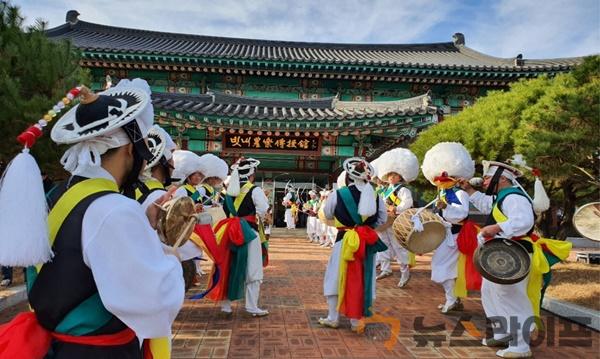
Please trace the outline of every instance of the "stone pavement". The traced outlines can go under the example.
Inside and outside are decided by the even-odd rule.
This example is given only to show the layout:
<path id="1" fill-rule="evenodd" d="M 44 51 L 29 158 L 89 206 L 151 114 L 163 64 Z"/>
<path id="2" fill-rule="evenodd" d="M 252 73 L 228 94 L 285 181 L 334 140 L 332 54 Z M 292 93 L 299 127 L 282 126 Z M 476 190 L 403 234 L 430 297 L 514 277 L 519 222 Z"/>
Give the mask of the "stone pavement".
<path id="1" fill-rule="evenodd" d="M 326 306 L 322 292 L 322 280 L 330 250 L 305 241 L 301 230 L 288 232 L 284 230 L 275 232 L 270 244 L 270 264 L 265 271 L 265 280 L 262 286 L 260 305 L 272 312 L 268 317 L 254 318 L 246 314 L 241 302 L 235 304 L 233 316 L 228 317 L 221 314 L 218 305 L 207 300 L 193 301 L 187 300 L 174 325 L 173 358 L 401 358 L 495 358 L 495 350 L 479 346 L 479 338 L 485 327 L 485 321 L 478 294 L 466 300 L 464 312 L 443 316 L 436 308 L 443 300 L 443 290 L 429 280 L 429 256 L 417 256 L 418 265 L 412 269 L 412 278 L 405 289 L 396 288 L 400 269 L 394 267 L 395 275 L 378 282 L 375 312 L 383 316 L 382 321 L 390 321 L 394 325 L 400 324 L 400 331 L 391 331 L 388 325 L 380 323 L 367 324 L 363 334 L 350 332 L 348 320 L 343 320 L 339 329 L 324 329 L 317 324 L 318 318 L 326 315 Z M 600 334 L 544 312 L 543 319 L 548 330 L 535 337 L 538 344 L 532 349 L 537 358 L 597 358 L 600 347 Z M 7 321 L 18 312 L 28 309 L 24 303 L 0 312 L 0 323 Z"/>
<path id="2" fill-rule="evenodd" d="M 396 288 L 400 270 L 394 266 L 395 275 L 378 282 L 375 312 L 388 320 L 401 322 L 399 332 L 392 335 L 388 325 L 378 323 L 368 324 L 363 334 L 352 333 L 348 320 L 343 320 L 339 329 L 324 329 L 317 324 L 318 317 L 326 316 L 326 306 L 322 291 L 322 280 L 330 250 L 305 241 L 301 230 L 288 232 L 276 230 L 270 244 L 270 264 L 265 270 L 265 279 L 261 289 L 261 307 L 267 308 L 271 314 L 262 318 L 253 318 L 246 314 L 242 302 L 236 303 L 233 316 L 228 318 L 220 314 L 219 308 L 215 303 L 207 301 L 186 302 L 174 326 L 173 358 L 466 358 L 494 358 L 496 350 L 479 346 L 479 337 L 485 329 L 485 320 L 478 295 L 466 300 L 464 312 L 443 316 L 436 308 L 443 300 L 443 289 L 429 281 L 429 268 L 430 256 L 419 256 L 417 266 L 412 270 L 413 276 L 405 289 Z M 532 350 L 537 358 L 598 358 L 600 334 L 544 312 L 543 319 L 551 334 L 537 337 L 540 343 Z M 386 341 L 391 337 L 397 339 L 386 347 Z"/>

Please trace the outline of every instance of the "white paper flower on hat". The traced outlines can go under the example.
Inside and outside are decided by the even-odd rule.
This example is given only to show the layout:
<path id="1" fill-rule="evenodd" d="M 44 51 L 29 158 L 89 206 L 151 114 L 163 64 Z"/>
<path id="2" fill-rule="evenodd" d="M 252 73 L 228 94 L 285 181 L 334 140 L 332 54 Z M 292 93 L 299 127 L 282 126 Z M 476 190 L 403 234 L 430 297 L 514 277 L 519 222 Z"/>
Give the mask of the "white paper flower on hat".
<path id="1" fill-rule="evenodd" d="M 380 171 L 379 168 L 381 164 L 380 159 L 380 157 L 377 158 L 371 161 L 370 162 L 374 170 L 374 172 L 373 177 L 377 177 L 377 178 L 381 179 L 380 175 Z"/>
<path id="2" fill-rule="evenodd" d="M 401 175 L 404 181 L 408 183 L 414 181 L 417 177 L 419 173 L 419 163 L 415 154 L 406 148 L 396 148 L 383 153 L 377 160 L 378 177 L 382 180 L 386 182 L 389 175 L 393 172 Z"/>
<path id="3" fill-rule="evenodd" d="M 194 153 L 190 151 L 184 150 L 177 150 L 173 152 L 174 169 L 172 177 L 181 181 L 185 180 L 187 177 L 196 172 L 199 172 L 201 165 L 199 160 L 199 156 Z"/>
<path id="4" fill-rule="evenodd" d="M 460 177 L 468 179 L 472 178 L 475 172 L 474 163 L 468 151 L 461 143 L 453 142 L 442 142 L 437 144 L 427 151 L 424 157 L 422 169 L 424 175 L 433 185 L 435 176 L 440 176 L 443 172 L 447 172 L 448 176 L 457 178 Z"/>
<path id="5" fill-rule="evenodd" d="M 211 153 L 207 153 L 199 157 L 200 167 L 199 171 L 207 178 L 212 177 L 216 177 L 222 180 L 226 179 L 228 174 L 229 168 L 228 164 L 223 160 L 217 156 Z"/>

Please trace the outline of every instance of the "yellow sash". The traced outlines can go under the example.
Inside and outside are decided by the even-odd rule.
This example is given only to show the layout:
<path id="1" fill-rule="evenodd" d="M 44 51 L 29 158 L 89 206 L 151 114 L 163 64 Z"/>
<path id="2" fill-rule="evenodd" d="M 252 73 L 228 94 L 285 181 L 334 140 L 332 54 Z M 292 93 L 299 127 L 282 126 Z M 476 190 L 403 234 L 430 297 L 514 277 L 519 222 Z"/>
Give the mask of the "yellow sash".
<path id="1" fill-rule="evenodd" d="M 147 180 L 149 181 L 144 182 L 144 184 L 148 189 L 149 190 L 160 189 L 164 189 L 164 188 L 163 184 L 158 181 L 154 179 Z M 143 193 L 139 190 L 141 189 L 136 189 L 135 192 L 135 199 L 138 200 L 142 197 Z"/>
<path id="2" fill-rule="evenodd" d="M 342 241 L 342 246 L 340 256 L 339 270 L 338 293 L 338 298 L 337 309 L 339 310 L 341 305 L 344 299 L 346 286 L 348 261 L 354 261 L 354 253 L 359 249 L 360 243 L 360 239 L 358 233 L 355 229 L 350 229 L 345 231 Z"/>
<path id="3" fill-rule="evenodd" d="M 548 273 L 551 269 L 543 250 L 543 244 L 554 255 L 561 260 L 565 260 L 569 255 L 572 245 L 570 242 L 551 239 L 540 237 L 535 243 L 529 236 L 525 236 L 520 240 L 525 240 L 532 244 L 533 250 L 531 257 L 531 264 L 527 292 L 533 311 L 535 317 L 540 318 L 541 293 L 543 284 L 543 274 Z M 501 211 L 496 204 L 492 210 L 492 215 L 496 222 L 501 223 L 509 219 Z"/>
<path id="4" fill-rule="evenodd" d="M 193 193 L 197 192 L 196 186 L 195 188 L 194 186 L 190 184 L 186 184 L 182 186 L 191 193 Z"/>
<path id="5" fill-rule="evenodd" d="M 253 186 L 253 183 L 249 182 L 247 182 L 241 187 L 240 192 L 240 194 L 238 195 L 234 201 L 234 207 L 236 211 L 238 211 L 243 201 L 250 190 Z"/>

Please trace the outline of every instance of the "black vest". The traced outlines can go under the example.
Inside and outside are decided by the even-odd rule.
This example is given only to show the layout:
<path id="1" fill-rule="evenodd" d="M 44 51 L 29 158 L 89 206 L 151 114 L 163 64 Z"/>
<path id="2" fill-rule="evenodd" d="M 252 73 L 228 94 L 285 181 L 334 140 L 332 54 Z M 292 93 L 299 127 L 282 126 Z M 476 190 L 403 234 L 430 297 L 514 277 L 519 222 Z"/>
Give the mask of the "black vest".
<path id="1" fill-rule="evenodd" d="M 215 191 L 213 187 L 211 186 L 204 186 L 203 184 L 202 188 L 204 189 L 204 194 L 202 195 L 201 202 L 202 203 L 209 205 L 212 205 L 213 203 L 213 198 Z"/>
<path id="2" fill-rule="evenodd" d="M 493 202 L 492 207 L 497 206 L 502 213 L 502 206 L 504 202 L 508 195 L 501 198 L 495 197 Z M 533 245 L 529 241 L 523 240 L 518 243 L 522 244 L 529 253 L 533 253 Z M 489 225 L 497 224 L 496 220 L 493 216 L 493 209 L 488 216 L 486 220 L 486 226 Z M 529 198 L 520 190 L 519 190 L 510 193 L 510 194 L 519 195 L 525 197 L 529 202 Z M 535 225 L 526 233 L 529 235 L 533 232 Z M 534 211 L 534 221 L 537 216 Z M 533 212 L 533 207 L 532 210 Z"/>
<path id="3" fill-rule="evenodd" d="M 334 215 L 338 222 L 342 224 L 347 227 L 353 227 L 357 225 L 352 218 L 347 209 L 338 190 L 336 194 L 337 198 L 336 205 L 334 211 Z M 376 204 L 377 212 L 373 215 L 369 217 L 364 221 L 363 225 L 367 225 L 374 228 L 378 218 L 379 205 L 379 201 L 376 196 Z M 348 188 L 357 207 L 358 207 L 361 192 L 354 186 L 349 186 Z M 335 241 L 338 241 L 342 239 L 345 232 L 345 230 L 339 230 Z"/>
<path id="4" fill-rule="evenodd" d="M 237 217 L 244 217 L 252 215 L 256 215 L 256 208 L 253 201 L 252 196 L 252 192 L 258 187 L 252 186 L 248 192 L 240 205 L 239 209 L 237 211 Z M 229 218 L 230 212 L 228 206 L 224 204 L 223 208 L 226 214 Z M 258 228 L 256 224 L 250 221 L 249 223 L 253 229 L 257 230 Z M 231 197 L 233 203 L 237 197 Z"/>
<path id="5" fill-rule="evenodd" d="M 84 264 L 81 243 L 82 222 L 85 212 L 95 199 L 114 192 L 104 191 L 89 196 L 80 201 L 66 218 L 58 232 L 52 248 L 54 256 L 51 261 L 43 265 L 28 294 L 29 302 L 40 324 L 48 330 L 53 331 L 68 313 L 88 298 L 98 293 L 91 270 Z M 65 343 L 54 341 L 46 358 L 83 358 L 87 359 L 104 358 L 141 358 L 142 354 L 136 337 L 129 343 L 121 346 L 101 347 Z M 104 326 L 86 335 L 114 334 L 125 329 L 126 325 L 114 315 Z M 53 196 L 48 201 L 51 208 L 71 185 L 86 179 L 81 177 L 73 177 L 70 184 L 64 182 L 53 192 Z"/>

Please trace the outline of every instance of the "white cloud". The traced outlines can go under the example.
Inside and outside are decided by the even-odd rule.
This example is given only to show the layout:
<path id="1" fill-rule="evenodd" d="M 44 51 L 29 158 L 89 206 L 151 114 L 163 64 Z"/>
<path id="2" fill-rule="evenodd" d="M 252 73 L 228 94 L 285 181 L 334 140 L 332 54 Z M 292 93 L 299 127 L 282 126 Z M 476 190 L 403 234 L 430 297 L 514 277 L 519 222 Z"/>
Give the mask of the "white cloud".
<path id="1" fill-rule="evenodd" d="M 566 57 L 600 52 L 600 6 L 598 0 L 545 0 L 541 1 L 523 0 L 502 0 L 498 2 L 463 2 L 459 0 L 372 0 L 306 0 L 302 1 L 280 0 L 222 0 L 218 1 L 183 0 L 179 1 L 149 0 L 122 1 L 112 0 L 81 0 L 74 2 L 63 0 L 15 0 L 31 23 L 37 16 L 47 19 L 52 27 L 64 23 L 67 9 L 78 9 L 82 20 L 96 23 L 161 31 L 221 36 L 280 40 L 353 43 L 407 43 L 451 41 L 451 33 L 464 32 L 469 46 L 479 51 L 501 57 L 512 57 L 521 52 L 527 58 Z"/>
<path id="2" fill-rule="evenodd" d="M 596 0 L 581 0 L 575 1 L 561 0 L 528 1 L 518 0 L 501 0 L 492 10 L 493 17 L 488 14 L 481 14 L 473 29 L 467 45 L 487 53 L 502 57 L 513 57 L 521 53 L 527 58 L 544 58 L 578 56 L 596 53 L 600 52 L 600 3 Z"/>
<path id="3" fill-rule="evenodd" d="M 81 0 L 74 4 L 64 1 L 49 2 L 45 1 L 16 1 L 30 21 L 40 16 L 49 20 L 51 27 L 63 24 L 66 11 L 73 8 L 80 12 L 82 20 L 119 26 L 149 29 L 161 31 L 194 33 L 219 36 L 229 36 L 304 41 L 341 42 L 362 42 L 371 40 L 390 43 L 415 42 L 434 25 L 450 15 L 455 1 L 432 0 L 425 3 L 418 0 L 408 0 L 400 2 L 392 0 L 368 1 L 359 0 L 337 1 L 312 0 L 308 1 L 288 1 L 268 0 L 246 1 L 225 0 L 217 1 L 198 1 L 186 0 L 168 3 L 161 0 L 133 1 L 99 1 Z"/>

